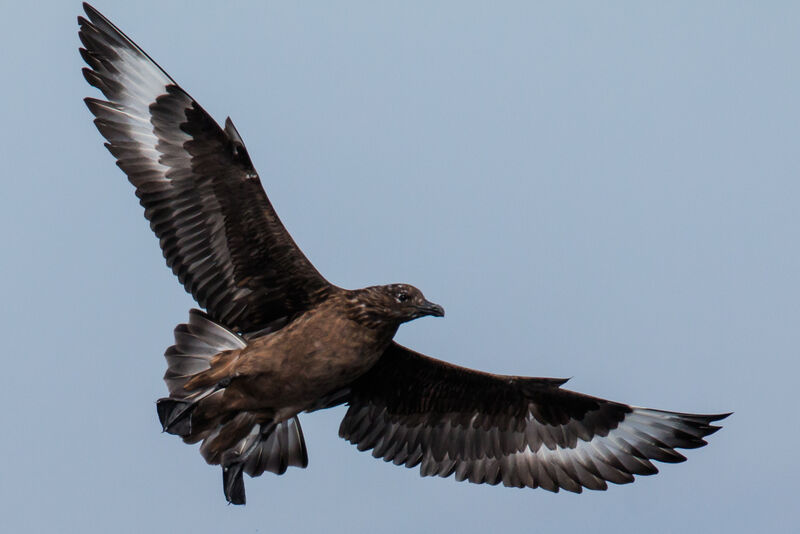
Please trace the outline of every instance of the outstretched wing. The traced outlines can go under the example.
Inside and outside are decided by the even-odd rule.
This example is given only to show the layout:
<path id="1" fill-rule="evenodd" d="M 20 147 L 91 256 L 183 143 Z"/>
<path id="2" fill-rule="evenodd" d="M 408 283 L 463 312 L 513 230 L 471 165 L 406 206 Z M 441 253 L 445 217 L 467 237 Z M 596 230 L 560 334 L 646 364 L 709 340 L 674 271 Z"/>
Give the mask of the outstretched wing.
<path id="1" fill-rule="evenodd" d="M 238 332 L 249 332 L 277 324 L 310 307 L 330 286 L 294 243 L 271 206 L 242 141 L 229 119 L 224 130 L 134 42 L 87 3 L 83 5 L 89 20 L 79 16 L 79 35 L 84 47 L 79 50 L 89 67 L 82 70 L 87 81 L 101 91 L 107 100 L 88 98 L 84 100 L 95 117 L 95 124 L 107 141 L 106 146 L 133 184 L 167 262 L 186 289 L 214 320 Z"/>
<path id="2" fill-rule="evenodd" d="M 580 493 L 583 487 L 603 491 L 609 482 L 620 484 L 634 481 L 633 475 L 646 475 L 658 472 L 651 460 L 674 463 L 686 460 L 675 448 L 695 448 L 707 444 L 702 438 L 719 429 L 709 423 L 728 416 L 683 414 L 629 406 L 560 389 L 565 380 L 493 375 L 461 368 L 422 355 L 393 343 L 375 366 L 352 386 L 347 413 L 340 427 L 340 435 L 363 450 L 372 449 L 373 456 L 407 467 L 421 466 L 421 475 L 447 477 L 454 473 L 457 480 L 520 487 L 540 487 L 557 492 L 559 488 Z"/>

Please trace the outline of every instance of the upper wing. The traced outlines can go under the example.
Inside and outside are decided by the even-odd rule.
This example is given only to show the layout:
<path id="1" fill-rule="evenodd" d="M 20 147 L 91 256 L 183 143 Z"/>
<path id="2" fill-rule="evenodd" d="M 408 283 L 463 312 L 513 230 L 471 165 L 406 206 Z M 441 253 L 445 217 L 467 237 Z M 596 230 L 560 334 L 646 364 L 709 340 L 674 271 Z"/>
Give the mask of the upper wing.
<path id="1" fill-rule="evenodd" d="M 212 318 L 233 330 L 247 333 L 284 320 L 310 306 L 330 285 L 299 250 L 271 206 L 245 148 L 229 118 L 224 130 L 144 52 L 93 7 L 83 4 L 89 20 L 79 17 L 82 56 L 90 68 L 82 69 L 87 82 L 100 89 L 108 101 L 85 98 L 108 148 L 132 183 L 169 266 L 200 305 L 206 309 Z"/>
<path id="2" fill-rule="evenodd" d="M 707 444 L 702 438 L 720 428 L 709 424 L 728 415 L 693 415 L 633 407 L 560 389 L 564 380 L 494 375 L 474 371 L 429 358 L 393 343 L 375 366 L 352 386 L 347 413 L 340 427 L 340 435 L 363 450 L 373 449 L 372 455 L 410 468 L 420 464 L 422 476 L 448 476 L 455 473 L 457 480 L 521 487 L 541 487 L 552 491 L 565 490 L 581 493 L 583 487 L 600 490 L 607 489 L 607 483 L 632 483 L 634 474 L 654 474 L 658 469 L 649 461 L 678 462 L 686 459 L 674 449 L 699 447 Z"/>

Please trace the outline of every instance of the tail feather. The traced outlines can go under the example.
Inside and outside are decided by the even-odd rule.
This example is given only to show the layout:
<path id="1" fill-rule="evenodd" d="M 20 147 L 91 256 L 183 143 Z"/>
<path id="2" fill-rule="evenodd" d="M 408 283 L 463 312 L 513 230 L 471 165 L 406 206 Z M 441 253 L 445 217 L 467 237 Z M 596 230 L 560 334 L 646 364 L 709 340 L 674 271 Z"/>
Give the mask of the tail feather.
<path id="1" fill-rule="evenodd" d="M 223 487 L 226 499 L 232 504 L 244 504 L 246 500 L 243 473 L 256 477 L 267 471 L 282 475 L 290 465 L 303 468 L 308 465 L 308 454 L 299 421 L 296 416 L 281 422 L 274 422 L 272 412 L 231 412 L 225 409 L 224 394 L 227 385 L 224 381 L 203 387 L 196 380 L 191 385 L 197 389 L 183 387 L 194 377 L 210 369 L 212 358 L 223 352 L 246 347 L 246 341 L 226 328 L 213 322 L 204 312 L 192 309 L 188 324 L 178 325 L 175 329 L 175 344 L 165 351 L 168 367 L 164 377 L 170 393 L 170 397 L 160 399 L 157 403 L 158 416 L 165 432 L 181 436 L 187 444 L 202 441 L 200 452 L 209 464 L 220 464 L 223 469 Z"/>
<path id="2" fill-rule="evenodd" d="M 242 505 L 246 504 L 246 495 L 242 472 L 242 464 L 238 463 L 228 466 L 223 466 L 222 470 L 223 476 L 223 489 L 226 500 L 231 504 Z"/>
<path id="3" fill-rule="evenodd" d="M 157 401 L 157 410 L 159 418 L 163 431 L 172 434 L 180 436 L 189 436 L 192 432 L 191 413 L 197 405 L 197 403 L 183 400 L 168 398 L 162 398 Z"/>
<path id="4" fill-rule="evenodd" d="M 193 424 L 192 415 L 200 402 L 219 390 L 218 386 L 188 391 L 184 386 L 194 376 L 209 369 L 211 365 L 211 359 L 220 352 L 246 347 L 246 342 L 230 330 L 212 321 L 203 311 L 192 309 L 189 315 L 189 323 L 179 324 L 174 330 L 175 343 L 164 352 L 168 365 L 164 378 L 171 396 L 157 400 L 157 408 L 159 419 L 165 432 L 181 436 L 191 441 L 196 441 L 204 437 L 204 425 Z M 192 436 L 193 432 L 200 432 L 200 436 Z"/>
<path id="5" fill-rule="evenodd" d="M 289 466 L 304 468 L 308 466 L 308 457 L 305 443 L 299 421 L 296 417 L 279 423 L 257 424 L 233 447 L 229 448 L 222 453 L 220 460 L 223 471 L 223 487 L 226 499 L 233 504 L 244 504 L 246 499 L 243 478 L 243 472 L 254 478 L 267 471 L 280 475 L 286 472 Z"/>
<path id="6" fill-rule="evenodd" d="M 277 474 L 283 474 L 289 466 L 305 468 L 308 464 L 308 455 L 301 427 L 297 416 L 275 425 L 274 431 L 267 433 L 262 432 L 260 439 L 242 459 L 245 472 L 252 477 L 256 477 L 267 471 Z"/>
<path id="7" fill-rule="evenodd" d="M 174 329 L 175 344 L 167 349 L 165 355 L 168 365 L 164 378 L 172 398 L 185 398 L 198 396 L 207 391 L 189 392 L 182 388 L 191 377 L 210 368 L 212 357 L 221 352 L 229 350 L 244 348 L 246 343 L 242 338 L 224 327 L 214 322 L 202 311 L 191 309 L 189 323 L 179 325 Z"/>

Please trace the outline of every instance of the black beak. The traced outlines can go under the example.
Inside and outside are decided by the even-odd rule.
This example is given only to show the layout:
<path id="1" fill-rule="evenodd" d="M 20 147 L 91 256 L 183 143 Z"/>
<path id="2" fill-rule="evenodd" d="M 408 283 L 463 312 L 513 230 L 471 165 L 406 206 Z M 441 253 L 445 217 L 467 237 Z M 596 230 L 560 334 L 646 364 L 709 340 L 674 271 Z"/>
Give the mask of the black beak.
<path id="1" fill-rule="evenodd" d="M 430 302 L 426 300 L 423 304 L 417 307 L 420 313 L 420 316 L 430 315 L 436 317 L 443 317 L 445 314 L 443 307 L 437 304 Z"/>

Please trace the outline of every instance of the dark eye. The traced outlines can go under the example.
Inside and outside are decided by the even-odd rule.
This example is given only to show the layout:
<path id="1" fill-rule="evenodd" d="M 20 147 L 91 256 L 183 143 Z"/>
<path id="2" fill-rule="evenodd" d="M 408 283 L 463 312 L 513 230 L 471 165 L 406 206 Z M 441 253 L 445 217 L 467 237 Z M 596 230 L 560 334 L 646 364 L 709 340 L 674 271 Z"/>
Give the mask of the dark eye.
<path id="1" fill-rule="evenodd" d="M 405 292 L 401 292 L 396 295 L 396 300 L 401 303 L 406 302 L 409 298 L 407 293 Z"/>

